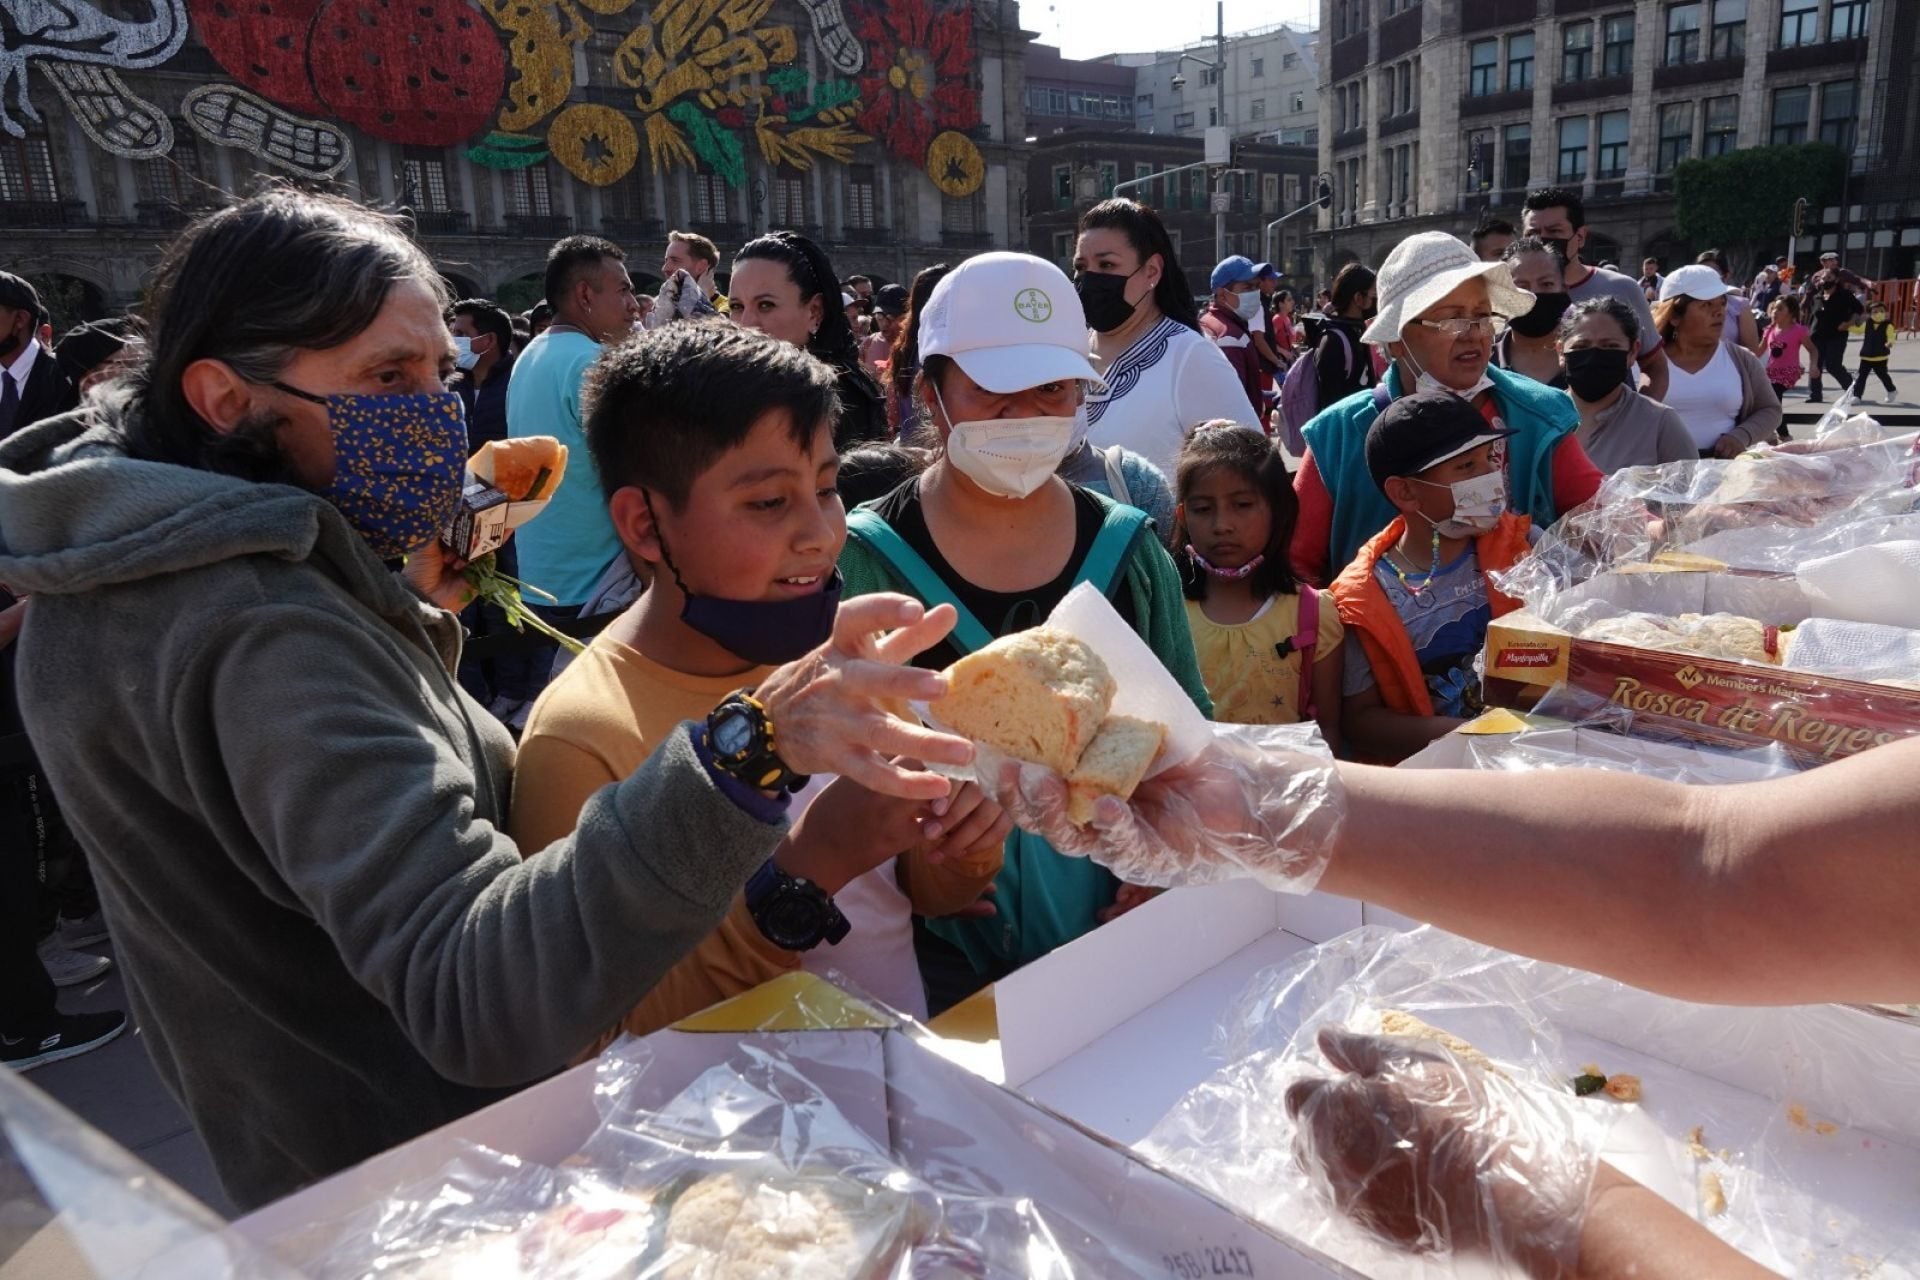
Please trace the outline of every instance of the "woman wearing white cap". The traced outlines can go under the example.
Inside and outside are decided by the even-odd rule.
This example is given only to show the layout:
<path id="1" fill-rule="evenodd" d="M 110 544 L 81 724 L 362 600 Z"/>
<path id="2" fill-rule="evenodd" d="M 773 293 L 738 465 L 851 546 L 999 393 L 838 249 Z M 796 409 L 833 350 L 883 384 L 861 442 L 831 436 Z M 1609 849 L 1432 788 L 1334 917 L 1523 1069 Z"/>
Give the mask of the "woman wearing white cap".
<path id="1" fill-rule="evenodd" d="M 1764 364 L 1751 351 L 1724 336 L 1727 296 L 1734 291 L 1712 265 L 1694 264 L 1672 271 L 1665 279 L 1653 314 L 1669 353 L 1670 371 L 1665 403 L 1681 417 L 1702 457 L 1732 458 L 1756 444 L 1772 440 L 1783 419 L 1779 400 L 1771 385 Z"/>
<path id="2" fill-rule="evenodd" d="M 1297 572 L 1314 582 L 1327 582 L 1398 514 L 1371 479 L 1363 453 L 1368 427 L 1385 405 L 1416 390 L 1444 390 L 1470 400 L 1492 424 L 1508 430 L 1506 469 L 1509 510 L 1529 514 L 1542 528 L 1595 494 L 1603 478 L 1574 437 L 1580 418 L 1567 393 L 1489 365 L 1497 317 L 1519 316 L 1533 309 L 1534 295 L 1516 287 L 1506 264 L 1481 262 L 1464 242 L 1439 231 L 1412 236 L 1395 248 L 1377 276 L 1379 311 L 1363 336 L 1367 342 L 1385 345 L 1393 360 L 1381 385 L 1353 395 L 1317 415 L 1303 430 L 1309 448 L 1295 480 L 1300 509 L 1293 556 Z"/>
<path id="3" fill-rule="evenodd" d="M 1246 389 L 1222 351 L 1202 333 L 1193 297 L 1164 224 L 1150 207 L 1123 197 L 1098 204 L 1080 219 L 1074 263 L 1075 289 L 1093 335 L 1094 362 L 1105 383 L 1088 394 L 1087 410 L 1090 438 L 1096 446 L 1120 445 L 1144 456 L 1170 477 L 1187 436 L 1202 423 L 1221 419 L 1258 429 Z"/>
<path id="4" fill-rule="evenodd" d="M 1086 320 L 1072 285 L 1057 266 L 1029 255 L 997 252 L 962 262 L 936 286 L 921 317 L 918 399 L 942 447 L 931 467 L 893 492 L 848 514 L 848 541 L 840 560 L 847 596 L 899 590 L 927 604 L 951 602 L 961 615 L 949 639 L 921 656 L 919 664 L 937 669 L 1003 635 L 1038 626 L 1073 585 L 1089 581 L 1105 594 L 1206 714 L 1212 711 L 1195 659 L 1178 572 L 1144 514 L 1061 480 L 1055 470 L 1078 439 L 1087 388 L 1100 384 L 1086 351 Z M 1033 836 L 1013 837 L 996 888 L 994 917 L 926 921 L 915 939 L 931 1010 L 936 1011 L 1089 929 L 1137 899 L 1096 863 L 1064 857 Z"/>

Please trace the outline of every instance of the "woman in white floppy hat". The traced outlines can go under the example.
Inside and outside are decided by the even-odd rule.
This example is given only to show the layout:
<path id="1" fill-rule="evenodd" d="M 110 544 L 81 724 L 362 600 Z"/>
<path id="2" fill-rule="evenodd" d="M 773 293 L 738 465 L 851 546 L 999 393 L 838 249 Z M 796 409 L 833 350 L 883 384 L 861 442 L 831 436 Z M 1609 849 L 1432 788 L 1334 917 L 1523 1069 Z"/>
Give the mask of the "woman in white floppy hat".
<path id="1" fill-rule="evenodd" d="M 1353 395 L 1317 415 L 1303 430 L 1309 448 L 1295 480 L 1301 513 L 1294 544 L 1295 569 L 1312 581 L 1327 582 L 1397 514 L 1370 477 L 1363 452 L 1368 426 L 1388 402 L 1419 390 L 1444 390 L 1468 399 L 1493 423 L 1509 429 L 1506 470 L 1510 510 L 1529 513 L 1542 527 L 1595 494 L 1603 478 L 1574 437 L 1580 416 L 1567 393 L 1488 365 L 1493 339 L 1502 319 L 1528 312 L 1534 295 L 1514 286 L 1508 266 L 1478 261 L 1469 245 L 1446 233 L 1426 231 L 1397 245 L 1378 274 L 1378 312 L 1363 337 L 1386 348 L 1393 360 L 1380 386 Z"/>

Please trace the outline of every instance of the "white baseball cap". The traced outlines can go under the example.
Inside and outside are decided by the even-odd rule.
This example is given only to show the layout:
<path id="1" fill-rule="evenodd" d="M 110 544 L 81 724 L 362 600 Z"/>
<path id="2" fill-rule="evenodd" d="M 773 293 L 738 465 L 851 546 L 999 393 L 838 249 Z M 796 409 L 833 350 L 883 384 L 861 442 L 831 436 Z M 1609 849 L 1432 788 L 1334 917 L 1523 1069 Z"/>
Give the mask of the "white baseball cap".
<path id="1" fill-rule="evenodd" d="M 1707 264 L 1689 264 L 1667 274 L 1659 292 L 1659 300 L 1663 302 L 1683 295 L 1696 300 L 1708 301 L 1722 297 L 1736 290 L 1725 282 L 1716 268 Z"/>
<path id="2" fill-rule="evenodd" d="M 1012 252 L 990 252 L 966 259 L 946 275 L 934 289 L 920 318 L 919 347 L 922 360 L 935 355 L 950 356 L 973 381 L 989 392 L 1005 394 L 1057 381 L 1078 380 L 1103 384 L 1089 357 L 1090 333 L 1077 292 L 1057 265 L 1030 255 Z"/>

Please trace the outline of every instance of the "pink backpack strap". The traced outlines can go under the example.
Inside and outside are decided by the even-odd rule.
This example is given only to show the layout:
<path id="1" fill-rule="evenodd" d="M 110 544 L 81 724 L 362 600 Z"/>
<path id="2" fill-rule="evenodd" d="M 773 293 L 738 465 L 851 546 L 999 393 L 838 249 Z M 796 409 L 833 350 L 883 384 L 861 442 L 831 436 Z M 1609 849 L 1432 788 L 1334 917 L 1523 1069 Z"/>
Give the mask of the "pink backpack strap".
<path id="1" fill-rule="evenodd" d="M 1320 604 L 1318 592 L 1309 584 L 1301 583 L 1298 595 L 1297 634 L 1275 647 L 1281 659 L 1296 653 L 1300 658 L 1300 687 L 1297 705 L 1300 709 L 1302 722 L 1315 718 L 1316 710 L 1313 704 L 1313 666 L 1317 641 Z"/>
<path id="2" fill-rule="evenodd" d="M 1296 649 L 1301 655 L 1300 672 L 1301 696 L 1298 704 L 1301 708 L 1303 720 L 1310 720 L 1316 717 L 1317 711 L 1313 694 L 1313 670 L 1317 643 L 1320 602 L 1319 593 L 1311 584 L 1302 584 L 1299 611 L 1299 631 L 1295 640 Z"/>

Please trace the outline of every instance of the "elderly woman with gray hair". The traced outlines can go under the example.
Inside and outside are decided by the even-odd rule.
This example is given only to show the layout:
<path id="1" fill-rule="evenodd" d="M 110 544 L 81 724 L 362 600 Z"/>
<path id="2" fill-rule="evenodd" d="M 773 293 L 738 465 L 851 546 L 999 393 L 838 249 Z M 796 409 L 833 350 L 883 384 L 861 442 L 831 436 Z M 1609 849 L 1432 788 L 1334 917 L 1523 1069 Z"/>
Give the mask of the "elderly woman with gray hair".
<path id="1" fill-rule="evenodd" d="M 18 647 L 20 705 L 50 780 L 95 868 L 141 1030 L 164 1081 L 192 1117 L 234 1202 L 249 1209 L 353 1164 L 549 1074 L 621 1016 L 710 931 L 781 839 L 791 775 L 835 772 L 906 799 L 947 795 L 947 780 L 895 760 L 966 762 L 968 744 L 885 718 L 874 698 L 938 696 L 941 676 L 897 665 L 947 634 L 953 613 L 882 595 L 841 607 L 830 642 L 769 674 L 721 720 L 681 724 L 645 765 L 590 798 L 576 828 L 529 861 L 504 832 L 516 750 L 510 736 L 453 679 L 462 640 L 452 611 L 473 597 L 463 568 L 438 542 L 460 496 L 466 440 L 439 273 L 395 221 L 339 199 L 278 190 L 217 211 L 185 232 L 162 264 L 147 306 L 148 341 L 139 364 L 74 412 L 31 425 L 0 442 L 0 579 L 33 599 Z"/>

